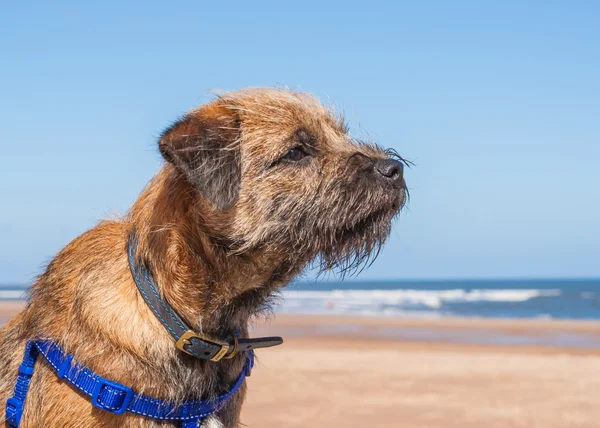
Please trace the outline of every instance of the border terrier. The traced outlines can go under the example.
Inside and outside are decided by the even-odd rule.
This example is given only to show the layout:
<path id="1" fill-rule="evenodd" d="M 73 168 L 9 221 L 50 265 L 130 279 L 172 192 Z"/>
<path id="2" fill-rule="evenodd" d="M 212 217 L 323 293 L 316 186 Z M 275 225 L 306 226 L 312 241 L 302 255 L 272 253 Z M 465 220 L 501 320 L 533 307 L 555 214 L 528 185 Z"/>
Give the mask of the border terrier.
<path id="1" fill-rule="evenodd" d="M 123 218 L 103 221 L 61 249 L 30 289 L 27 307 L 0 331 L 0 397 L 4 403 L 12 394 L 28 340 L 47 339 L 56 342 L 81 365 L 136 392 L 175 403 L 191 400 L 208 400 L 228 391 L 243 370 L 246 358 L 243 351 L 217 362 L 195 358 L 177 348 L 168 332 L 143 299 L 133 277 L 128 258 L 128 241 L 133 232 L 136 237 L 135 255 L 148 268 L 160 295 L 192 329 L 208 337 L 224 339 L 234 330 L 240 341 L 247 337 L 250 318 L 269 309 L 274 294 L 308 266 L 345 271 L 360 268 L 376 256 L 407 196 L 403 172 L 404 160 L 394 152 L 351 137 L 341 115 L 308 94 L 284 89 L 247 89 L 219 95 L 210 102 L 191 111 L 163 132 L 157 145 L 166 162 Z M 45 359 L 39 358 L 31 378 L 21 420 L 21 427 L 133 427 L 179 426 L 174 421 L 153 419 L 128 412 L 117 415 L 93 406 L 85 395 L 59 377 Z M 202 427 L 237 427 L 246 389 L 244 384 L 224 406 L 202 422 Z"/>

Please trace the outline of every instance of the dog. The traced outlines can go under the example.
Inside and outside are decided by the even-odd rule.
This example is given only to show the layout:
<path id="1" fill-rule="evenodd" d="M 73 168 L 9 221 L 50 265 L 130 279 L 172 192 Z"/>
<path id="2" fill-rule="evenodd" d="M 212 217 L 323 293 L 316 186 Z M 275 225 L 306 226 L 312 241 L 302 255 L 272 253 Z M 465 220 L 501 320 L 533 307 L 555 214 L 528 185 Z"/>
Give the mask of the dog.
<path id="1" fill-rule="evenodd" d="M 126 411 L 117 415 L 90 403 L 90 398 L 73 386 L 42 357 L 35 364 L 35 372 L 19 368 L 31 340 L 51 340 L 82 367 L 144 395 L 175 404 L 192 400 L 212 400 L 231 389 L 248 363 L 249 352 L 234 352 L 219 361 L 196 358 L 186 351 L 187 339 L 176 343 L 144 296 L 135 276 L 137 260 L 143 263 L 161 302 L 165 302 L 197 335 L 214 340 L 247 340 L 250 318 L 269 309 L 273 295 L 311 264 L 323 271 L 337 269 L 343 273 L 360 268 L 377 254 L 389 234 L 392 222 L 407 199 L 403 159 L 393 151 L 351 138 L 342 117 L 310 95 L 290 90 L 252 88 L 222 94 L 179 119 L 163 132 L 157 145 L 165 163 L 123 218 L 103 221 L 74 240 L 58 253 L 30 289 L 26 308 L 0 330 L 0 397 L 5 403 L 11 396 L 19 375 L 30 381 L 19 426 L 24 427 L 148 427 L 180 426 L 178 421 L 159 420 Z M 196 421 L 204 427 L 237 427 L 246 387 L 244 381 L 232 397 L 209 416 Z"/>

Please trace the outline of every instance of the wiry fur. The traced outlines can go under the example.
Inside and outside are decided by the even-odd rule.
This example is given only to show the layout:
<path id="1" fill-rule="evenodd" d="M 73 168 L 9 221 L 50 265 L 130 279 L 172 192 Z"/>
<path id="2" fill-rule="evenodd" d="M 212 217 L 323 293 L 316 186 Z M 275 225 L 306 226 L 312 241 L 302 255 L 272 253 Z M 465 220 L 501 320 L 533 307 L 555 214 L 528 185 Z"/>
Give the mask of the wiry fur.
<path id="1" fill-rule="evenodd" d="M 27 308 L 0 331 L 0 402 L 11 396 L 27 338 L 50 338 L 57 341 L 80 362 L 101 375 L 150 396 L 177 401 L 211 398 L 229 389 L 243 367 L 245 355 L 216 363 L 197 360 L 177 350 L 170 335 L 146 306 L 130 275 L 126 252 L 128 234 L 134 229 L 139 237 L 138 254 L 150 268 L 164 298 L 198 331 L 213 337 L 225 337 L 234 328 L 247 337 L 249 318 L 267 307 L 271 296 L 316 258 L 323 268 L 355 268 L 377 252 L 388 234 L 392 218 L 405 202 L 405 186 L 394 186 L 373 176 L 373 161 L 389 157 L 381 148 L 352 140 L 342 120 L 309 95 L 285 90 L 251 89 L 221 95 L 211 103 L 194 110 L 164 132 L 158 146 L 167 161 L 123 219 L 103 222 L 74 240 L 57 255 L 31 289 Z M 40 356 L 31 384 L 22 421 L 22 427 L 153 427 L 174 425 L 128 414 L 117 416 L 94 408 L 86 398 L 57 378 Z M 245 392 L 245 386 L 208 425 L 236 428 Z M 300 145 L 312 155 L 294 164 L 282 159 L 289 150 Z"/>

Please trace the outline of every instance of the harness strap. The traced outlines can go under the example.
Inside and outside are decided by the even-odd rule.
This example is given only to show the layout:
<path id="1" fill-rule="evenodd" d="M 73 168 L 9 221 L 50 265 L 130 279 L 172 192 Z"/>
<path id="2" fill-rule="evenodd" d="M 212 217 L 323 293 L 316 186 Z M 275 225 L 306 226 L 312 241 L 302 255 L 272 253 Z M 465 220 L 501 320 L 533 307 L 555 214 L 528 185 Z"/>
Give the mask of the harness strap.
<path id="1" fill-rule="evenodd" d="M 74 361 L 72 355 L 67 353 L 54 341 L 27 341 L 24 358 L 19 370 L 19 374 L 13 396 L 6 402 L 6 419 L 10 428 L 17 428 L 21 418 L 30 381 L 33 374 L 35 361 L 38 354 L 42 354 L 47 361 L 56 371 L 59 378 L 63 379 L 71 384 L 84 394 L 91 398 L 92 404 L 102 410 L 117 414 L 128 412 L 154 419 L 177 421 L 181 421 L 184 428 L 199 427 L 202 419 L 220 410 L 237 391 L 250 373 L 254 363 L 254 357 L 253 352 L 249 352 L 242 372 L 229 391 L 218 396 L 214 400 L 208 401 L 193 400 L 181 403 L 156 399 L 134 392 L 127 386 L 105 379 L 88 368 Z"/>
<path id="2" fill-rule="evenodd" d="M 25 400 L 33 372 L 36 359 L 38 355 L 38 351 L 32 342 L 27 342 L 25 349 L 23 360 L 18 370 L 18 376 L 14 390 L 13 397 L 8 399 L 6 403 L 6 422 L 10 428 L 17 428 L 19 425 L 21 417 L 23 412 Z"/>

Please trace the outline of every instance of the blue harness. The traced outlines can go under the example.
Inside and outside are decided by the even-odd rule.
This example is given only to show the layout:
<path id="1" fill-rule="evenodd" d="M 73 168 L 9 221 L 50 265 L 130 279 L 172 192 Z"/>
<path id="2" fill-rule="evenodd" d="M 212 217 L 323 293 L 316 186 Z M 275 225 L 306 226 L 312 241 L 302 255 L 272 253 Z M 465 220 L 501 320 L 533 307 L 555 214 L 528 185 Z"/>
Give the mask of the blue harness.
<path id="1" fill-rule="evenodd" d="M 30 382 L 32 377 L 37 356 L 41 354 L 56 372 L 58 378 L 68 382 L 85 395 L 91 398 L 92 405 L 102 410 L 117 414 L 128 412 L 149 418 L 168 421 L 180 421 L 183 428 L 199 427 L 204 418 L 222 409 L 242 385 L 246 377 L 250 375 L 254 362 L 254 349 L 279 345 L 283 340 L 279 337 L 237 339 L 237 333 L 232 333 L 234 344 L 208 338 L 191 330 L 173 308 L 165 301 L 161 299 L 156 285 L 147 268 L 135 260 L 135 250 L 137 246 L 137 238 L 132 230 L 128 247 L 129 262 L 133 278 L 143 297 L 150 308 L 173 337 L 178 348 L 185 353 L 200 359 L 218 361 L 223 358 L 231 358 L 237 353 L 246 352 L 246 360 L 243 370 L 229 391 L 209 401 L 198 401 L 176 402 L 156 399 L 134 392 L 131 388 L 104 378 L 74 360 L 72 355 L 65 352 L 56 342 L 49 340 L 31 340 L 27 342 L 22 363 L 18 370 L 18 376 L 13 395 L 6 403 L 6 422 L 10 428 L 19 427 Z"/>
<path id="2" fill-rule="evenodd" d="M 222 409 L 242 385 L 246 377 L 249 376 L 254 363 L 254 355 L 252 351 L 248 352 L 244 369 L 229 391 L 210 401 L 204 401 L 194 400 L 181 403 L 156 399 L 134 392 L 127 386 L 105 379 L 88 368 L 74 361 L 72 355 L 67 353 L 54 341 L 27 341 L 23 360 L 18 370 L 18 376 L 13 395 L 6 403 L 6 420 L 10 428 L 18 428 L 24 408 L 25 400 L 37 357 L 40 353 L 55 371 L 58 377 L 65 380 L 91 399 L 92 404 L 99 409 L 116 414 L 122 414 L 127 412 L 155 419 L 173 421 L 180 421 L 182 428 L 200 427 L 202 420 L 206 417 Z"/>

